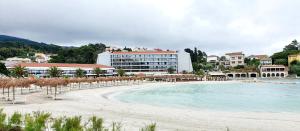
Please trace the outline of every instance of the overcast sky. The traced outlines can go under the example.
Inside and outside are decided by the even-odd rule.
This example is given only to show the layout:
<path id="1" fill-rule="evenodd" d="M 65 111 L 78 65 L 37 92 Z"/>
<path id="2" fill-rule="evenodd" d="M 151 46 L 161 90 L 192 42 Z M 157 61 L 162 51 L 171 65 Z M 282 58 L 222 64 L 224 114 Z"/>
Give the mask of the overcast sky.
<path id="1" fill-rule="evenodd" d="M 51 43 L 61 45 L 68 45 L 77 46 L 89 43 L 100 42 L 110 45 L 120 46 L 135 47 L 160 48 L 177 50 L 189 47 L 190 48 L 196 47 L 210 54 L 214 54 L 221 55 L 227 52 L 240 51 L 244 51 L 246 55 L 255 54 L 271 54 L 276 51 L 280 51 L 283 47 L 294 39 L 300 39 L 300 15 L 299 11 L 300 4 L 300 0 L 0 0 L 0 34 L 9 35 L 25 38 L 41 42 Z"/>

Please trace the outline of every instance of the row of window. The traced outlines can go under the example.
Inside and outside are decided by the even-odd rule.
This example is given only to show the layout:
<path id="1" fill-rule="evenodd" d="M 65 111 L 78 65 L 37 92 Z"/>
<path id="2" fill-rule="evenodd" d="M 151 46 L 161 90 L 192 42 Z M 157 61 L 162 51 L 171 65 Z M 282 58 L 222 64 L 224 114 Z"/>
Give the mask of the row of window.
<path id="1" fill-rule="evenodd" d="M 264 72 L 270 72 L 281 71 L 285 71 L 285 68 L 262 68 L 261 70 Z"/>
<path id="2" fill-rule="evenodd" d="M 111 63 L 112 66 L 122 65 L 133 66 L 144 66 L 142 65 L 149 66 L 164 65 L 177 65 L 177 63 L 175 62 L 147 62 L 143 63 L 137 62 L 131 63 L 125 62 L 127 63 Z"/>
<path id="3" fill-rule="evenodd" d="M 160 69 L 167 69 L 171 67 L 176 70 L 178 68 L 175 66 L 116 66 L 114 67 L 118 69 L 119 68 L 125 69 L 123 70 L 130 69 L 134 69 L 132 70 L 137 69 L 157 69 L 155 70 Z"/>
<path id="4" fill-rule="evenodd" d="M 132 59 L 126 59 L 118 58 L 114 58 L 112 59 L 111 60 L 111 61 L 116 62 L 121 61 L 126 62 L 141 61 L 147 61 L 151 62 L 160 61 L 168 61 L 166 62 L 171 61 L 177 61 L 177 59 L 175 58 L 168 58 L 170 59 L 164 58 L 146 58 Z"/>
<path id="5" fill-rule="evenodd" d="M 244 61 L 239 61 L 237 62 L 238 64 L 242 64 L 243 62 Z M 233 61 L 230 63 L 235 64 L 236 64 L 236 62 L 237 61 Z"/>
<path id="6" fill-rule="evenodd" d="M 152 55 L 149 54 L 147 55 L 111 55 L 112 58 L 157 58 L 172 57 L 177 57 L 177 55 L 175 54 L 150 54 Z"/>
<path id="7" fill-rule="evenodd" d="M 231 57 L 231 60 L 235 60 L 237 58 L 239 60 L 241 60 L 243 58 L 240 56 L 236 57 Z"/>

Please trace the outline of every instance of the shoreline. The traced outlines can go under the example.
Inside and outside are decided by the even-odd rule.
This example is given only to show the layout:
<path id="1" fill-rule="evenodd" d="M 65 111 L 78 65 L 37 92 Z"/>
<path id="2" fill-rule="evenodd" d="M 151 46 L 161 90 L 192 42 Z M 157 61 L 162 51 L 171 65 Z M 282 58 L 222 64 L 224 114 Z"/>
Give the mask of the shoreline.
<path id="1" fill-rule="evenodd" d="M 111 121 L 121 122 L 126 131 L 134 131 L 147 124 L 156 123 L 159 131 L 174 131 L 177 129 L 181 131 L 208 130 L 219 131 L 226 131 L 228 127 L 232 131 L 239 131 L 243 130 L 252 131 L 260 130 L 265 131 L 284 130 L 289 131 L 300 130 L 300 113 L 278 112 L 231 112 L 223 111 L 201 110 L 183 109 L 179 108 L 163 107 L 141 104 L 126 103 L 113 98 L 118 93 L 134 89 L 142 89 L 156 85 L 168 84 L 184 84 L 188 83 L 192 84 L 197 83 L 224 83 L 241 82 L 239 81 L 222 81 L 218 82 L 212 81 L 202 81 L 198 82 L 186 82 L 166 83 L 162 82 L 156 83 L 144 83 L 144 84 L 129 86 L 131 85 L 79 90 L 73 91 L 60 95 L 64 99 L 55 101 L 51 100 L 42 101 L 42 103 L 36 103 L 21 105 L 10 105 L 4 107 L 5 112 L 12 113 L 15 111 L 19 111 L 23 113 L 34 111 L 44 111 L 49 112 L 56 116 L 66 115 L 67 116 L 82 115 L 84 120 L 93 115 L 103 117 L 107 124 L 113 122 Z"/>

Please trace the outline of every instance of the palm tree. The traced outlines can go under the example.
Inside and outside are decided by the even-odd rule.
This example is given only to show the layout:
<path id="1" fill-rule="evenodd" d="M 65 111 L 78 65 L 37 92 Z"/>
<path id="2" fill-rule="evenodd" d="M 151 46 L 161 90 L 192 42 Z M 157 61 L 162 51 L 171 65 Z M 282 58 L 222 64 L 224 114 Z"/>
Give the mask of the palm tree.
<path id="1" fill-rule="evenodd" d="M 93 71 L 95 75 L 96 73 L 97 78 L 98 77 L 105 72 L 102 71 L 104 70 L 101 70 L 98 66 L 96 69 L 95 67 Z"/>
<path id="2" fill-rule="evenodd" d="M 52 77 L 59 77 L 61 74 L 61 72 L 57 67 L 53 66 L 54 67 L 50 67 L 50 70 L 49 68 L 48 72 L 51 78 Z"/>
<path id="3" fill-rule="evenodd" d="M 125 75 L 125 71 L 121 68 L 120 68 L 117 70 L 118 76 L 122 76 L 121 77 Z"/>
<path id="4" fill-rule="evenodd" d="M 85 75 L 83 70 L 79 68 L 76 70 L 75 76 L 78 77 L 84 77 L 84 75 Z"/>
<path id="5" fill-rule="evenodd" d="M 18 78 L 23 77 L 26 75 L 25 67 L 23 67 L 20 65 L 16 66 L 15 67 L 13 70 L 13 74 Z"/>

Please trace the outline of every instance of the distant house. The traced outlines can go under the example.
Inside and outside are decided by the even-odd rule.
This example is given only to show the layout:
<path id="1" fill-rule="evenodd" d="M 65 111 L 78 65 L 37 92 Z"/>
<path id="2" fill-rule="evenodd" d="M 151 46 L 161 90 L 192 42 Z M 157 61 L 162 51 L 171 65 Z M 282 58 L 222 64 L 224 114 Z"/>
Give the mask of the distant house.
<path id="1" fill-rule="evenodd" d="M 209 55 L 211 56 L 207 56 L 207 62 L 210 63 L 215 64 L 219 62 L 219 57 L 215 55 Z"/>
<path id="2" fill-rule="evenodd" d="M 17 62 L 30 63 L 32 62 L 31 59 L 27 58 L 11 57 L 13 58 L 7 58 L 6 61 L 13 62 Z"/>
<path id="3" fill-rule="evenodd" d="M 50 60 L 51 56 L 52 55 L 48 55 L 43 53 L 35 53 L 35 61 L 38 63 L 46 63 Z"/>
<path id="4" fill-rule="evenodd" d="M 244 63 L 245 55 L 241 52 L 234 52 L 232 53 L 226 53 L 225 56 L 227 60 L 228 60 L 231 67 L 235 67 L 241 65 L 241 66 L 245 65 Z"/>
<path id="5" fill-rule="evenodd" d="M 251 55 L 247 57 L 247 58 L 251 60 L 255 59 L 260 60 L 266 58 L 268 58 L 268 55 Z"/>
<path id="6" fill-rule="evenodd" d="M 264 58 L 260 59 L 260 65 L 272 65 L 272 58 L 266 57 L 268 58 Z"/>
<path id="7" fill-rule="evenodd" d="M 290 67 L 291 62 L 296 61 L 300 61 L 300 54 L 295 54 L 293 55 L 289 55 L 288 58 L 288 64 Z"/>

